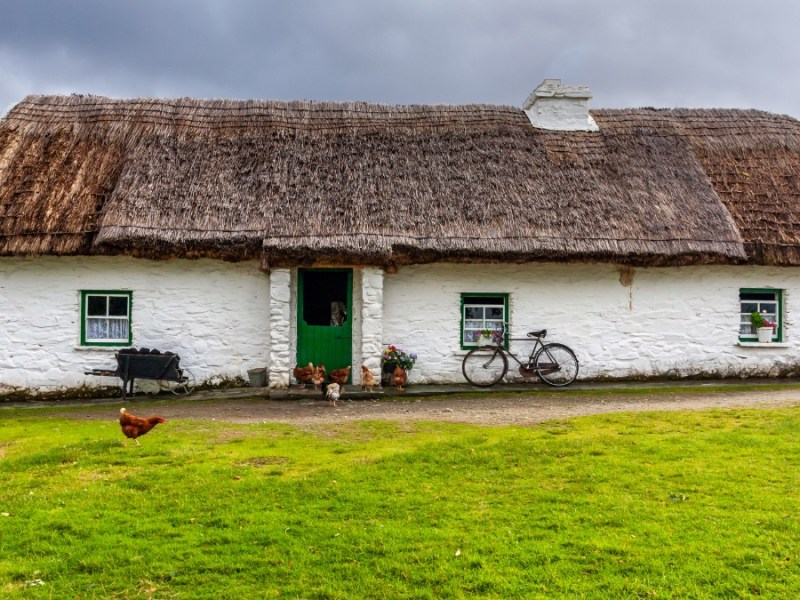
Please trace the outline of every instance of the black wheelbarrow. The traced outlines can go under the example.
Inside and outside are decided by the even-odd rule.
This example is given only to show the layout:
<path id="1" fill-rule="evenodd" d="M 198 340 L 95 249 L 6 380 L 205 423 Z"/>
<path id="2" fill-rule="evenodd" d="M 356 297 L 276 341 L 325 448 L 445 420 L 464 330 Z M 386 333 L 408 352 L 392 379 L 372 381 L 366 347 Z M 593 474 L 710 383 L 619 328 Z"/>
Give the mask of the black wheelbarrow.
<path id="1" fill-rule="evenodd" d="M 94 369 L 83 373 L 98 376 L 110 376 L 122 378 L 122 397 L 126 399 L 126 394 L 132 394 L 134 385 L 135 379 L 144 379 L 158 381 L 160 389 L 167 389 L 177 395 L 188 395 L 193 391 L 196 382 L 192 373 L 186 368 L 180 367 L 180 356 L 171 352 L 162 352 L 145 348 L 138 349 L 129 348 L 120 350 L 115 356 L 117 363 L 117 370 Z"/>

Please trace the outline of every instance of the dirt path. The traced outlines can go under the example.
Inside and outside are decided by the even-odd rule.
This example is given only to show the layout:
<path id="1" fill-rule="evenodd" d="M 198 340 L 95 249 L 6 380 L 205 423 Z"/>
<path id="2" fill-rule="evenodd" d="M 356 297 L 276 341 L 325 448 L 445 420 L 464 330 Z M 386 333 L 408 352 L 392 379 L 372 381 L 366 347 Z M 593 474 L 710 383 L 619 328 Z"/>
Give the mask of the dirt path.
<path id="1" fill-rule="evenodd" d="M 157 402 L 137 410 L 136 402 L 127 405 L 134 414 L 157 414 L 166 418 L 185 418 L 208 419 L 237 423 L 271 422 L 304 425 L 366 420 L 419 421 L 440 421 L 492 425 L 526 425 L 556 419 L 593 414 L 638 411 L 654 411 L 779 407 L 800 406 L 800 389 L 738 392 L 703 392 L 582 395 L 577 394 L 457 396 L 427 397 L 423 399 L 363 400 L 340 401 L 336 407 L 329 406 L 327 402 L 314 400 L 225 399 L 184 402 Z M 114 404 L 87 411 L 74 411 L 75 418 L 102 419 L 115 418 L 121 404 Z"/>

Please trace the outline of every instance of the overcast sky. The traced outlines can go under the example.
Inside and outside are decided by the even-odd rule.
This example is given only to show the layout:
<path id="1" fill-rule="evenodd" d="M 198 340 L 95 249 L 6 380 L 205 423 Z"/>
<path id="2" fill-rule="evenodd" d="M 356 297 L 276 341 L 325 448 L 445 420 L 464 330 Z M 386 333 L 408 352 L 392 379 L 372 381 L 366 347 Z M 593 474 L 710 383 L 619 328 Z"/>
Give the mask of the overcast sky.
<path id="1" fill-rule="evenodd" d="M 486 103 L 519 106 L 544 78 L 559 78 L 569 84 L 587 84 L 594 94 L 590 107 L 722 107 L 757 108 L 800 118 L 800 2 L 789 0 L 156 0 L 0 0 L 0 116 L 28 94 L 94 94 L 115 97 L 170 97 L 355 100 L 395 104 L 449 104 Z"/>

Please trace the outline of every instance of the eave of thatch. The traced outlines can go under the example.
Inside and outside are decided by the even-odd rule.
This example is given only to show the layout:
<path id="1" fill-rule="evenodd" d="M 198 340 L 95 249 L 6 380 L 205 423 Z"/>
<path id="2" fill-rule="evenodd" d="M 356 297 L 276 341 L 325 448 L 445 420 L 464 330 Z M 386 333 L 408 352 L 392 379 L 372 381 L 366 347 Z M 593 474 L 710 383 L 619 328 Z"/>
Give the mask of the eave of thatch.
<path id="1" fill-rule="evenodd" d="M 740 261 L 745 257 L 741 238 L 728 211 L 711 185 L 687 137 L 655 131 L 576 133 L 535 131 L 519 109 L 494 106 L 389 106 L 354 103 L 117 100 L 77 97 L 30 97 L 11 111 L 0 127 L 0 205 L 8 199 L 0 220 L 0 253 L 100 253 L 121 253 L 144 257 L 209 256 L 233 260 L 259 257 L 269 265 L 329 263 L 376 264 L 451 261 L 593 260 L 640 264 L 678 264 Z M 33 201 L 16 195 L 27 172 L 40 181 Z M 70 244 L 57 244 L 53 237 L 72 235 Z"/>

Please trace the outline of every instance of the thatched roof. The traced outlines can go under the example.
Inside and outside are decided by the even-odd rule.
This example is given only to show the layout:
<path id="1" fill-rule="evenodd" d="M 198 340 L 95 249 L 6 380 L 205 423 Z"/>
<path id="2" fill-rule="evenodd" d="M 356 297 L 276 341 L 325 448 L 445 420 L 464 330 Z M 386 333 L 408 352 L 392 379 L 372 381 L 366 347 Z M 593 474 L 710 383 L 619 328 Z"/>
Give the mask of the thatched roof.
<path id="1" fill-rule="evenodd" d="M 320 264 L 399 264 L 445 260 L 465 261 L 594 260 L 633 264 L 678 264 L 744 261 L 743 236 L 751 261 L 800 264 L 800 236 L 792 237 L 790 219 L 785 230 L 744 224 L 779 220 L 781 206 L 788 216 L 797 200 L 797 178 L 766 186 L 780 164 L 798 165 L 798 121 L 750 111 L 592 111 L 601 132 L 551 132 L 534 129 L 521 109 L 498 106 L 390 106 L 360 103 L 170 100 L 117 100 L 82 96 L 54 97 L 32 96 L 19 103 L 0 123 L 0 254 L 127 254 L 146 257 L 207 256 L 235 260 L 261 257 L 267 265 Z M 756 157 L 770 174 L 750 173 L 732 180 L 724 156 Z M 742 181 L 752 185 L 744 194 L 761 199 L 757 204 L 737 200 Z M 718 125 L 740 116 L 735 135 Z"/>
<path id="2" fill-rule="evenodd" d="M 642 133 L 686 139 L 718 194 L 731 214 L 742 237 L 749 261 L 757 264 L 800 265 L 800 122 L 790 117 L 753 110 L 669 110 L 640 109 L 615 111 L 592 111 L 593 116 L 603 130 L 620 135 L 638 135 Z"/>

